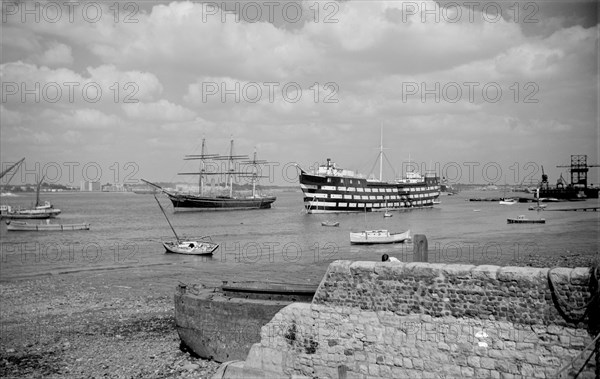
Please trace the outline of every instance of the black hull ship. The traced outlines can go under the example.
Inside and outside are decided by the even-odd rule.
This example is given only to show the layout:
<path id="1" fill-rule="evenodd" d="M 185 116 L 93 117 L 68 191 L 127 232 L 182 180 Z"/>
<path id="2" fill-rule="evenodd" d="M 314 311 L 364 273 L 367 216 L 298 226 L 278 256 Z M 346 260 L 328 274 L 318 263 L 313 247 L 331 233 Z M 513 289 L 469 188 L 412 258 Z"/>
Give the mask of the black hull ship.
<path id="1" fill-rule="evenodd" d="M 354 212 L 388 211 L 395 209 L 432 207 L 440 194 L 439 176 L 431 175 L 422 175 L 416 172 L 408 172 L 403 178 L 390 182 L 364 178 L 351 171 L 339 168 L 328 158 L 327 163 L 319 166 L 317 172 L 310 174 L 300 168 L 299 182 L 304 195 L 304 205 L 307 213 Z"/>
<path id="2" fill-rule="evenodd" d="M 232 210 L 255 209 L 263 209 L 270 208 L 272 203 L 277 199 L 274 197 L 262 197 L 254 196 L 246 198 L 222 196 L 210 197 L 181 194 L 166 193 L 175 208 L 179 211 L 192 210 Z"/>
<path id="3" fill-rule="evenodd" d="M 213 211 L 236 210 L 266 209 L 271 207 L 272 203 L 276 201 L 276 197 L 259 195 L 256 190 L 256 181 L 261 176 L 257 174 L 255 168 L 267 162 L 263 160 L 257 160 L 255 152 L 252 160 L 241 161 L 240 163 L 249 166 L 253 170 L 246 170 L 236 169 L 234 161 L 249 159 L 244 155 L 233 155 L 233 140 L 230 141 L 230 151 L 229 155 L 223 156 L 205 153 L 205 141 L 203 138 L 202 145 L 202 151 L 200 155 L 187 155 L 184 160 L 201 160 L 201 166 L 199 172 L 179 173 L 181 175 L 199 175 L 199 193 L 195 194 L 175 192 L 169 191 L 153 183 L 147 181 L 143 181 L 157 188 L 168 196 L 173 205 L 175 211 Z M 204 194 L 204 177 L 211 175 L 226 176 L 229 190 L 229 194 L 210 195 Z M 252 184 L 252 191 L 251 195 L 245 196 L 234 196 L 233 189 L 233 176 L 240 177 L 250 177 Z M 215 161 L 228 161 L 228 169 L 216 172 L 209 172 L 206 168 L 206 160 Z"/>

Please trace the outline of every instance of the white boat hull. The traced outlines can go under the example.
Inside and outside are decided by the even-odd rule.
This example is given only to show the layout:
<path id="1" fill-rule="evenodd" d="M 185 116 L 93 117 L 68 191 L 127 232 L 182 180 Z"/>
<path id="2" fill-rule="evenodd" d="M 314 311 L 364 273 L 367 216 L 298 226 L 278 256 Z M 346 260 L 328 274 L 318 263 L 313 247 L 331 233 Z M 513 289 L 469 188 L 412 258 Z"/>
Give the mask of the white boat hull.
<path id="1" fill-rule="evenodd" d="M 371 231 L 355 232 L 350 232 L 350 240 L 351 244 L 385 244 L 398 243 L 403 242 L 411 238 L 410 234 L 410 230 L 403 233 L 390 233 L 386 230 L 369 230 Z"/>
<path id="2" fill-rule="evenodd" d="M 212 255 L 219 245 L 211 242 L 200 241 L 182 241 L 178 243 L 176 242 L 163 242 L 163 245 L 168 253 L 173 253 L 191 255 Z"/>
<path id="3" fill-rule="evenodd" d="M 73 224 L 35 224 L 24 222 L 11 222 L 7 224 L 7 230 L 10 231 L 64 231 L 85 230 L 89 230 L 91 225 L 87 223 Z"/>

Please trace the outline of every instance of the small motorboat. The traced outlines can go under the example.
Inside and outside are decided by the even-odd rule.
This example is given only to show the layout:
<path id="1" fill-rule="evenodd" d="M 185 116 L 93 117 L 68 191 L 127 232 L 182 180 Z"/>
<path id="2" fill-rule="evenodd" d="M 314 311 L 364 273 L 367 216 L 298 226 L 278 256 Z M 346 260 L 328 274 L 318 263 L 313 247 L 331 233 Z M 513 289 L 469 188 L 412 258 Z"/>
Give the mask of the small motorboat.
<path id="1" fill-rule="evenodd" d="M 545 224 L 545 219 L 528 219 L 523 215 L 521 215 L 516 218 L 508 218 L 507 221 L 508 224 L 514 224 L 512 223 L 519 224 L 527 224 L 525 223 L 534 224 Z"/>
<path id="2" fill-rule="evenodd" d="M 327 221 L 322 221 L 321 224 L 322 226 L 333 227 L 339 227 L 340 223 L 337 221 L 333 221 L 325 220 Z"/>
<path id="3" fill-rule="evenodd" d="M 385 244 L 398 243 L 403 242 L 411 238 L 410 230 L 402 233 L 391 233 L 387 230 L 383 229 L 384 230 L 368 230 L 360 232 L 350 232 L 350 240 L 351 244 Z"/>

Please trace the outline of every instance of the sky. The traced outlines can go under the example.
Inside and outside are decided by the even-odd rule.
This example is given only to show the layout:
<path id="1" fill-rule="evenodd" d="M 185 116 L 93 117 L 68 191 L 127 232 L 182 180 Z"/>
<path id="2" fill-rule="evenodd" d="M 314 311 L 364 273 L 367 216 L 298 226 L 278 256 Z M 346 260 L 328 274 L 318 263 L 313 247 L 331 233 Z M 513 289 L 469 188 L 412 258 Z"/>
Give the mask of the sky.
<path id="1" fill-rule="evenodd" d="M 263 171 L 263 184 L 298 185 L 295 163 L 307 171 L 331 157 L 340 167 L 379 176 L 378 159 L 381 137 L 385 148 L 384 180 L 403 173 L 409 168 L 431 169 L 455 183 L 520 184 L 540 180 L 542 167 L 553 184 L 561 173 L 568 180 L 567 170 L 556 166 L 569 164 L 571 155 L 588 155 L 588 164 L 599 164 L 598 3 L 593 1 L 313 1 L 123 2 L 3 1 L 0 73 L 2 84 L 0 160 L 3 169 L 25 156 L 25 163 L 10 184 L 31 183 L 43 174 L 48 182 L 78 186 L 81 180 L 98 180 L 104 183 L 135 183 L 141 178 L 152 181 L 197 181 L 177 173 L 198 170 L 198 161 L 183 161 L 185 154 L 198 154 L 204 137 L 208 154 L 226 154 L 233 137 L 235 154 L 253 154 L 270 162 Z M 590 183 L 598 183 L 599 168 L 590 168 Z"/>

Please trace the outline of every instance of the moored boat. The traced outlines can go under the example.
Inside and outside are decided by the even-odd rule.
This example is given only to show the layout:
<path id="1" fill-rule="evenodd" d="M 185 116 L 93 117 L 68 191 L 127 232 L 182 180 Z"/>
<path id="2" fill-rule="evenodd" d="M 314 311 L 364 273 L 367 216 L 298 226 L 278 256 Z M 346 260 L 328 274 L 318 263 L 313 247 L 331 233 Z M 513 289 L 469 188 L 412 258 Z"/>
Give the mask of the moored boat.
<path id="1" fill-rule="evenodd" d="M 159 200 L 153 195 L 166 220 L 175 236 L 176 240 L 174 241 L 163 241 L 162 243 L 168 253 L 173 253 L 191 255 L 212 255 L 215 250 L 220 246 L 212 241 L 206 241 L 202 239 L 211 239 L 208 236 L 202 237 L 198 240 L 191 240 L 185 241 L 180 239 L 165 212 Z"/>
<path id="2" fill-rule="evenodd" d="M 166 242 L 162 242 L 167 252 L 172 253 L 192 255 L 212 255 L 215 250 L 220 246 L 216 243 L 205 241 L 168 241 Z"/>
<path id="3" fill-rule="evenodd" d="M 415 208 L 432 207 L 436 198 L 440 196 L 438 176 L 428 174 L 424 176 L 417 172 L 407 172 L 404 178 L 389 182 L 373 179 L 367 179 L 362 176 L 351 171 L 338 167 L 328 158 L 326 164 L 322 165 L 312 174 L 300 169 L 299 182 L 304 195 L 304 205 L 307 213 L 358 212 L 385 211 L 386 209 Z"/>
<path id="4" fill-rule="evenodd" d="M 340 223 L 336 221 L 332 221 L 326 220 L 327 221 L 322 221 L 321 224 L 323 226 L 333 227 L 337 227 L 341 224 Z"/>
<path id="5" fill-rule="evenodd" d="M 383 181 L 383 162 L 384 158 L 383 135 L 383 128 L 382 126 L 379 157 L 379 179 L 365 177 L 350 170 L 340 168 L 329 158 L 312 173 L 308 173 L 296 165 L 300 171 L 299 182 L 304 195 L 304 207 L 308 213 L 351 212 L 358 212 L 385 211 L 402 208 L 417 208 L 432 207 L 434 202 L 440 195 L 440 184 L 439 177 L 431 173 L 422 174 L 414 170 L 407 171 L 401 178 L 390 181 Z"/>
<path id="6" fill-rule="evenodd" d="M 34 223 L 15 221 L 11 221 L 7 220 L 7 230 L 10 231 L 65 231 L 86 230 L 90 230 L 90 224 L 88 223 L 60 224 L 48 223 Z"/>
<path id="7" fill-rule="evenodd" d="M 62 211 L 53 207 L 50 203 L 46 201 L 43 205 L 36 205 L 35 207 L 27 209 L 23 209 L 19 208 L 15 209 L 13 207 L 6 205 L 0 207 L 0 218 L 15 219 L 45 219 L 57 217 Z"/>
<path id="8" fill-rule="evenodd" d="M 387 230 L 383 229 L 384 230 L 368 230 L 360 232 L 350 232 L 350 240 L 351 244 L 384 244 L 399 243 L 411 239 L 410 230 L 402 233 L 391 233 Z"/>
<path id="9" fill-rule="evenodd" d="M 279 310 L 293 302 L 311 302 L 318 286 L 298 283 L 224 282 L 222 286 L 217 288 L 208 288 L 198 285 L 179 284 L 175 294 L 175 326 L 183 345 L 200 357 L 220 362 L 245 359 L 253 344 L 260 342 L 261 328 L 269 322 Z"/>
<path id="10" fill-rule="evenodd" d="M 259 177 L 256 167 L 269 162 L 256 159 L 256 151 L 252 160 L 248 160 L 248 155 L 233 155 L 233 138 L 230 142 L 230 150 L 229 155 L 205 154 L 205 142 L 203 138 L 201 155 L 187 155 L 184 160 L 201 160 L 201 166 L 199 172 L 190 172 L 178 173 L 182 175 L 199 175 L 199 194 L 193 194 L 168 191 L 153 183 L 143 180 L 146 183 L 158 189 L 167 195 L 172 203 L 175 211 L 213 211 L 236 210 L 263 209 L 271 208 L 272 203 L 276 201 L 276 197 L 262 195 L 257 192 L 256 183 Z M 228 189 L 228 194 L 204 194 L 204 176 L 215 175 L 227 178 L 226 185 Z M 240 177 L 249 177 L 252 183 L 252 193 L 246 196 L 233 193 L 233 176 Z M 220 161 L 227 161 L 227 169 L 213 172 L 206 169 L 206 160 L 213 162 Z M 244 170 L 238 164 L 236 169 L 236 161 L 247 166 L 250 170 Z"/>
<path id="11" fill-rule="evenodd" d="M 523 215 L 521 215 L 516 218 L 508 218 L 507 221 L 508 224 L 545 224 L 545 219 L 528 219 Z"/>
<path id="12" fill-rule="evenodd" d="M 15 209 L 8 205 L 4 205 L 0 206 L 0 218 L 15 219 L 45 219 L 57 217 L 61 213 L 61 209 L 56 209 L 50 202 L 46 201 L 42 204 L 40 201 L 40 189 L 44 178 L 37 184 L 36 195 L 36 202 L 33 207 L 24 209 L 20 208 Z"/>

